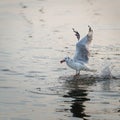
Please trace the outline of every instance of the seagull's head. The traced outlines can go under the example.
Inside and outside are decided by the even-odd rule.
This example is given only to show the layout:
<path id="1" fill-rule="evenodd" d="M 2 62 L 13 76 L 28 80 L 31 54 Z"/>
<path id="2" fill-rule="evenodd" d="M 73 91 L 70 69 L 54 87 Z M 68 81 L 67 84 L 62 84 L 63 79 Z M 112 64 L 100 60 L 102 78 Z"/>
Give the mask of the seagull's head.
<path id="1" fill-rule="evenodd" d="M 70 60 L 70 57 L 65 57 L 64 59 L 60 61 L 60 63 L 67 62 Z"/>

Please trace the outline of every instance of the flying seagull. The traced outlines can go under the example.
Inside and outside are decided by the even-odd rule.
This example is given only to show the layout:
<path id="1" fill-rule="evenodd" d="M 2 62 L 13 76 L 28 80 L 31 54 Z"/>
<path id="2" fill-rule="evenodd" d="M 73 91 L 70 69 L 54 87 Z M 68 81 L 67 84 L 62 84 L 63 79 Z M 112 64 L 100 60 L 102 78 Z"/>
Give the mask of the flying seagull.
<path id="1" fill-rule="evenodd" d="M 73 33 L 74 31 L 76 38 L 77 36 L 78 42 L 76 44 L 76 49 L 75 54 L 72 60 L 70 57 L 65 57 L 62 61 L 61 59 L 60 63 L 66 62 L 67 65 L 71 68 L 75 70 L 76 70 L 76 76 L 80 75 L 80 71 L 90 71 L 92 72 L 97 71 L 92 69 L 86 64 L 88 64 L 90 52 L 89 51 L 89 44 L 91 43 L 93 36 L 93 31 L 91 27 L 89 26 L 88 25 L 89 29 L 88 34 L 80 40 L 80 35 L 78 31 L 76 31 L 73 27 Z"/>

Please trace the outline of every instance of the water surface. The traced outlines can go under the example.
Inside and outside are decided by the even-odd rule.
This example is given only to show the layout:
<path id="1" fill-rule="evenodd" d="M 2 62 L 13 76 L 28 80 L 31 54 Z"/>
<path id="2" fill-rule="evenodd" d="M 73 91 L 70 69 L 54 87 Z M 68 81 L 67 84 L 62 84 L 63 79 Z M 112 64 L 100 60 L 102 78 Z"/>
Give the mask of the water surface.
<path id="1" fill-rule="evenodd" d="M 120 43 L 119 39 L 120 33 L 120 24 L 119 0 L 111 1 L 107 0 L 103 1 L 93 0 L 94 1 L 86 0 L 74 0 L 76 1 L 68 0 L 62 1 L 50 0 L 20 0 L 22 1 L 14 0 L 11 1 L 5 0 L 0 2 L 0 73 L 0 120 L 5 120 L 69 120 L 119 120 L 120 114 L 120 60 Z M 79 79 L 74 78 L 75 71 L 70 69 L 65 64 L 61 64 L 58 62 L 66 56 L 73 56 L 75 48 L 76 39 L 72 30 L 73 27 L 79 31 L 82 37 L 86 34 L 88 30 L 87 26 L 88 24 L 92 26 L 94 31 L 94 38 L 90 49 L 91 53 L 89 65 L 97 70 L 97 73 L 81 72 L 81 75 Z M 109 66 L 112 76 L 111 78 L 105 78 L 102 76 L 104 72 L 102 71 L 106 66 Z"/>

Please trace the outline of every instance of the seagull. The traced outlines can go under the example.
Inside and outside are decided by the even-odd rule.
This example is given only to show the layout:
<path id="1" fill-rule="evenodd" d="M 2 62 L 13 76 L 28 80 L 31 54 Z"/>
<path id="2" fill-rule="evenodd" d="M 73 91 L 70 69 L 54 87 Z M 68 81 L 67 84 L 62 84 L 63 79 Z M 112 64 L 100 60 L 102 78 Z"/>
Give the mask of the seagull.
<path id="1" fill-rule="evenodd" d="M 89 57 L 90 53 L 89 50 L 89 46 L 93 38 L 93 31 L 91 27 L 89 25 L 88 28 L 89 26 L 88 34 L 84 37 L 81 39 L 80 40 L 80 35 L 78 31 L 76 31 L 73 27 L 73 33 L 74 31 L 76 38 L 77 36 L 78 42 L 76 44 L 76 49 L 75 54 L 72 60 L 70 57 L 65 57 L 62 61 L 61 59 L 60 63 L 66 62 L 67 65 L 71 68 L 75 70 L 76 70 L 76 75 L 74 76 L 78 76 L 80 75 L 80 71 L 88 71 L 95 72 L 96 70 L 91 69 L 88 65 Z"/>

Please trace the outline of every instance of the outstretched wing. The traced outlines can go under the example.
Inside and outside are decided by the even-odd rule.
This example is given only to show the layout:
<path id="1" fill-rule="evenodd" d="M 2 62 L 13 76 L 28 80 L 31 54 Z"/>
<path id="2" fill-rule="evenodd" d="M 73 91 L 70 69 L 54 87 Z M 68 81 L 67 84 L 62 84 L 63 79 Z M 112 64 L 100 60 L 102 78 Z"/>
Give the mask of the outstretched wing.
<path id="1" fill-rule="evenodd" d="M 91 28 L 90 26 L 88 34 L 83 38 L 77 42 L 76 46 L 76 50 L 73 60 L 79 62 L 80 61 L 81 62 L 82 61 L 86 63 L 88 63 L 89 57 L 89 44 L 91 43 L 93 34 L 93 30 Z"/>

